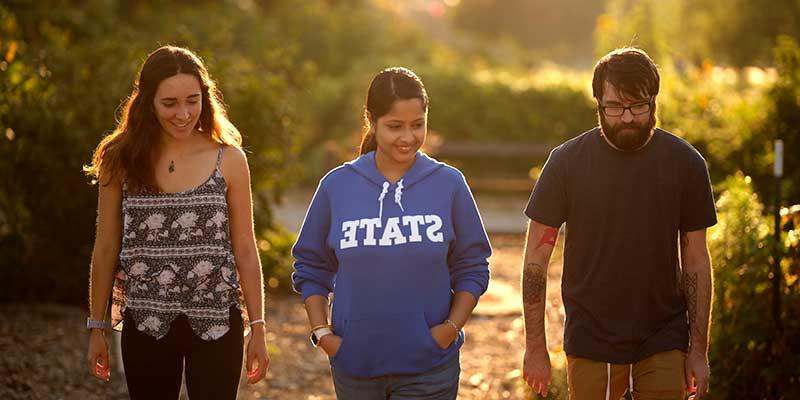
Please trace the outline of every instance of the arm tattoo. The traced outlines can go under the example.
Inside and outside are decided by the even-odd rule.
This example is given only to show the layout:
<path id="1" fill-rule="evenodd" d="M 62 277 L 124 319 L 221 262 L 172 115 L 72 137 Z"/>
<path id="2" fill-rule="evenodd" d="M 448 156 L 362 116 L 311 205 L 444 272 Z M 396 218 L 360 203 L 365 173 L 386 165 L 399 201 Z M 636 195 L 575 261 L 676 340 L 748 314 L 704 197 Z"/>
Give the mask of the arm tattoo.
<path id="1" fill-rule="evenodd" d="M 558 229 L 550 227 L 543 229 L 543 235 L 540 240 L 536 247 L 538 250 L 541 246 L 546 245 L 555 246 L 556 241 L 558 234 Z"/>
<path id="2" fill-rule="evenodd" d="M 543 301 L 546 288 L 546 269 L 537 263 L 528 263 L 523 270 L 523 280 L 522 284 L 523 302 L 526 305 L 533 305 Z"/>
<path id="3" fill-rule="evenodd" d="M 688 320 L 689 324 L 692 329 L 696 328 L 697 314 L 697 304 L 698 274 L 695 272 L 690 273 L 688 272 L 684 272 L 683 277 L 683 287 L 687 308 Z"/>

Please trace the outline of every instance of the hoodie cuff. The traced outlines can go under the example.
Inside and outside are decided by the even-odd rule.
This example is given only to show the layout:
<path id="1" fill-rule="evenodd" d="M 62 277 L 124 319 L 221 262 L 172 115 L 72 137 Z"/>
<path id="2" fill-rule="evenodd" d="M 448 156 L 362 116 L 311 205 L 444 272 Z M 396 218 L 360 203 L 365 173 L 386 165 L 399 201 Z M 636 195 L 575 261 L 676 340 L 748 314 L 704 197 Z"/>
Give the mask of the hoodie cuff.
<path id="1" fill-rule="evenodd" d="M 473 281 L 463 281 L 455 285 L 454 292 L 464 291 L 471 293 L 476 299 L 480 299 L 481 296 L 485 291 L 484 287 Z"/>
<path id="2" fill-rule="evenodd" d="M 327 288 L 312 281 L 307 281 L 299 288 L 301 294 L 302 300 L 305 301 L 309 297 L 315 295 L 320 295 L 327 298 L 330 292 Z"/>

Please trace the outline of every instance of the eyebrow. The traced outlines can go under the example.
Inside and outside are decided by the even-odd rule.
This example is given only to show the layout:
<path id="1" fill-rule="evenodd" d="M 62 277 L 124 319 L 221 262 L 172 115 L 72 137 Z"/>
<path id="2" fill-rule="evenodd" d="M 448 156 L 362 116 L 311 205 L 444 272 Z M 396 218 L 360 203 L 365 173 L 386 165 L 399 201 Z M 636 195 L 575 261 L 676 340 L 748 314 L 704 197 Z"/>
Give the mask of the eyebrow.
<path id="1" fill-rule="evenodd" d="M 640 99 L 627 103 L 627 104 L 632 105 L 636 105 L 640 104 L 649 103 L 651 99 L 647 98 L 645 99 Z M 610 100 L 608 101 L 604 101 L 603 104 L 605 104 L 624 105 L 626 103 L 621 102 L 617 100 Z"/>
<path id="2" fill-rule="evenodd" d="M 388 123 L 402 123 L 406 122 L 404 120 L 396 119 L 391 119 L 386 122 Z M 413 120 L 412 123 L 417 122 L 424 122 L 424 117 L 420 117 L 420 118 Z"/>
<path id="3" fill-rule="evenodd" d="M 163 101 L 177 101 L 177 98 L 175 97 L 164 97 L 159 100 Z M 202 96 L 201 95 L 200 93 L 196 93 L 186 97 L 188 98 L 186 99 L 194 99 Z"/>

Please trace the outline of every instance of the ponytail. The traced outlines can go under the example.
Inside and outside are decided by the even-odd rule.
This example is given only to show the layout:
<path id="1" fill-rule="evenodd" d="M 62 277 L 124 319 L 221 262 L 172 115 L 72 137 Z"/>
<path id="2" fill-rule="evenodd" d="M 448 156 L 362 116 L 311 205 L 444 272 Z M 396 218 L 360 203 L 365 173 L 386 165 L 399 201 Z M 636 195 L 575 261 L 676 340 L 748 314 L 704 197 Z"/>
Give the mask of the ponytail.
<path id="1" fill-rule="evenodd" d="M 370 130 L 362 137 L 359 150 L 359 155 L 365 154 L 369 152 L 377 150 L 377 143 L 374 131 Z"/>

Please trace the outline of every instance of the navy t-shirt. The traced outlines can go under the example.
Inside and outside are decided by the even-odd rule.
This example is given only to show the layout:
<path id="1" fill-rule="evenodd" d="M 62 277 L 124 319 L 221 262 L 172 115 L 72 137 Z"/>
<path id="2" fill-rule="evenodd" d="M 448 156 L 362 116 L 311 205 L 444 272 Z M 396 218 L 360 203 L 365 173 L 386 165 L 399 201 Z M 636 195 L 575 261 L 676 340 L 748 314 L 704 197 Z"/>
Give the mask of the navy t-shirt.
<path id="1" fill-rule="evenodd" d="M 620 364 L 634 363 L 660 351 L 687 350 L 689 338 L 686 305 L 680 285 L 680 268 L 678 250 L 678 233 L 703 229 L 714 225 L 717 220 L 709 175 L 703 157 L 687 142 L 661 129 L 656 129 L 650 142 L 638 151 L 624 152 L 613 149 L 602 137 L 598 127 L 557 146 L 551 153 L 532 192 L 525 214 L 534 221 L 553 227 L 566 223 L 566 234 L 562 291 L 566 314 L 564 343 L 567 355 Z"/>

